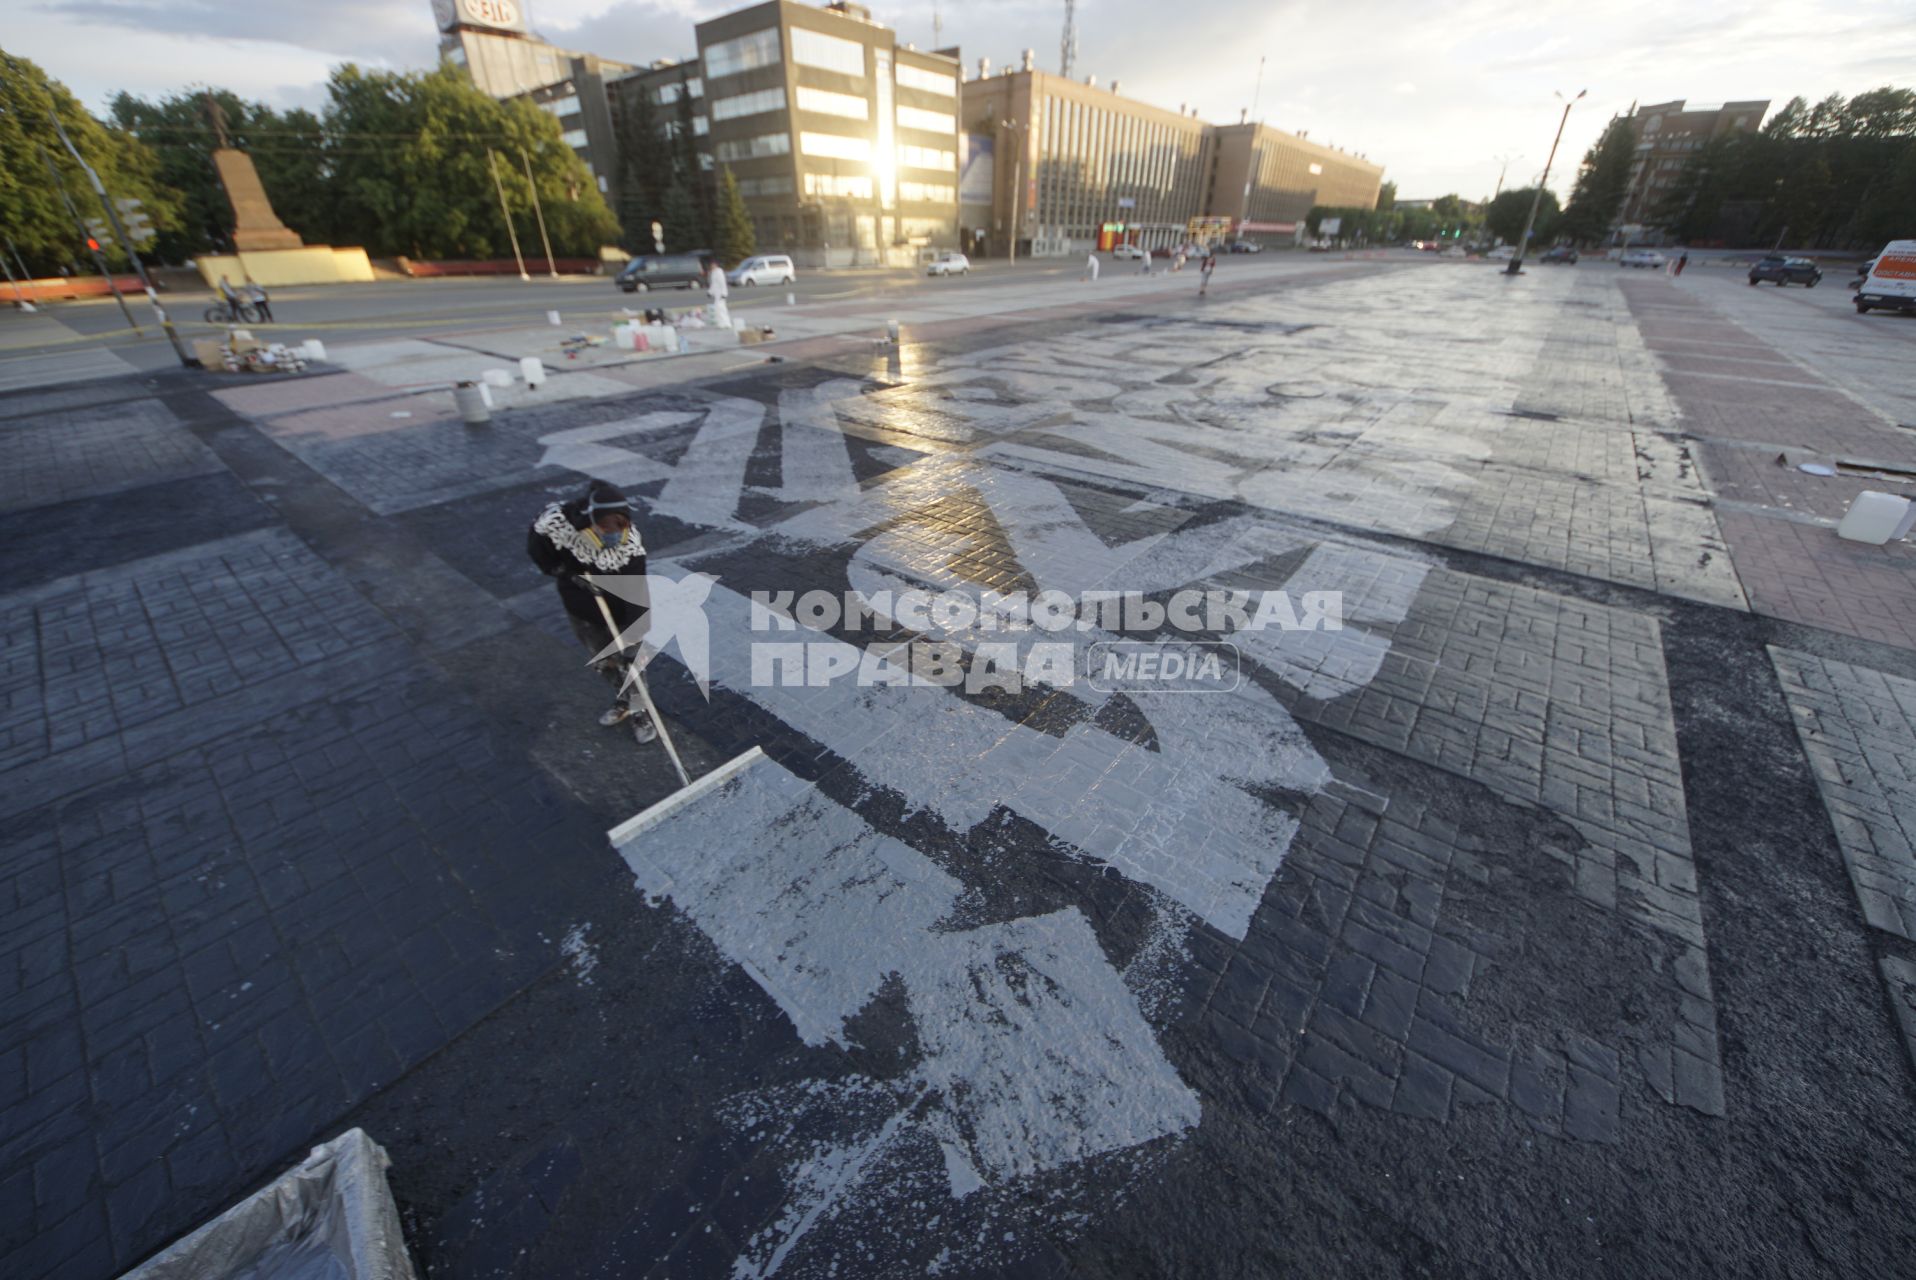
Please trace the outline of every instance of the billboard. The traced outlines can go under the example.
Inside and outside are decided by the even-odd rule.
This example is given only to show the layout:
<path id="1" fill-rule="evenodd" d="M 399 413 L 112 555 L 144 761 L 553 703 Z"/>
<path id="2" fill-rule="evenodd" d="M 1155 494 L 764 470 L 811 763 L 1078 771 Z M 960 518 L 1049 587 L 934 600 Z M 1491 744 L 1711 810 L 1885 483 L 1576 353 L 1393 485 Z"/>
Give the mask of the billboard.
<path id="1" fill-rule="evenodd" d="M 994 163 L 993 140 L 988 134 L 964 133 L 959 136 L 960 154 L 960 172 L 958 186 L 958 200 L 960 204 L 990 205 L 993 201 L 994 181 Z"/>
<path id="2" fill-rule="evenodd" d="M 440 29 L 447 32 L 457 26 L 468 26 L 527 34 L 529 27 L 523 5 L 516 0 L 434 0 L 434 10 Z"/>

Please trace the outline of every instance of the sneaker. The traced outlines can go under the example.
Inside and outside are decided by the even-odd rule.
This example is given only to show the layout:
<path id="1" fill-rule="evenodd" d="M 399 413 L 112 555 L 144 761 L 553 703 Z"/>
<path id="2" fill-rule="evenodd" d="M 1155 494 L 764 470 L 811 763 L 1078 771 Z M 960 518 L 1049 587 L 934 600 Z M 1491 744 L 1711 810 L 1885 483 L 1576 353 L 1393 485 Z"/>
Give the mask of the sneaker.
<path id="1" fill-rule="evenodd" d="M 632 725 L 635 738 L 637 742 L 643 744 L 653 742 L 657 737 L 657 730 L 649 717 L 641 712 L 632 717 Z"/>
<path id="2" fill-rule="evenodd" d="M 630 708 L 623 704 L 615 704 L 600 716 L 598 723 L 604 727 L 613 727 L 623 722 L 631 716 Z"/>

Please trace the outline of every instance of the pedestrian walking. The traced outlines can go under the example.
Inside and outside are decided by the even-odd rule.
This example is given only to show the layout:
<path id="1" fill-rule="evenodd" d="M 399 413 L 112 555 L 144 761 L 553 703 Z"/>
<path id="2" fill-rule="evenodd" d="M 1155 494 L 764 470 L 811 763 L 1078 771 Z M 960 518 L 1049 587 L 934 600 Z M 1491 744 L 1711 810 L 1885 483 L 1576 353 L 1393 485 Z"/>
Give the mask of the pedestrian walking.
<path id="1" fill-rule="evenodd" d="M 1216 266 L 1215 251 L 1207 249 L 1200 265 L 1201 284 L 1199 292 L 1202 297 L 1208 293 L 1208 286 Z"/>
<path id="2" fill-rule="evenodd" d="M 711 264 L 708 279 L 708 295 L 711 300 L 713 323 L 716 328 L 731 328 L 728 303 L 729 285 L 723 266 L 714 259 Z"/>
<path id="3" fill-rule="evenodd" d="M 270 300 L 267 292 L 257 281 L 249 281 L 245 287 L 248 298 L 264 322 L 274 323 L 270 307 Z"/>
<path id="4" fill-rule="evenodd" d="M 1676 262 L 1674 268 L 1673 275 L 1680 277 L 1687 265 L 1687 252 L 1682 252 Z"/>
<path id="5" fill-rule="evenodd" d="M 1096 252 L 1092 251 L 1088 255 L 1084 279 L 1093 282 L 1098 280 L 1101 268 L 1101 262 Z"/>
<path id="6" fill-rule="evenodd" d="M 1140 245 L 1142 252 L 1140 274 L 1147 276 L 1152 275 L 1152 249 Z"/>
<path id="7" fill-rule="evenodd" d="M 621 647 L 607 630 L 597 602 L 602 596 L 622 634 L 643 618 L 647 609 L 619 595 L 600 590 L 585 575 L 644 576 L 646 555 L 628 497 L 605 481 L 591 480 L 585 493 L 569 502 L 549 504 L 530 527 L 527 552 L 541 571 L 556 580 L 558 593 L 572 631 L 594 657 L 590 664 L 613 689 L 612 705 L 598 720 L 606 728 L 630 721 L 635 738 L 642 743 L 653 741 L 658 732 L 643 710 L 635 711 L 630 706 Z"/>

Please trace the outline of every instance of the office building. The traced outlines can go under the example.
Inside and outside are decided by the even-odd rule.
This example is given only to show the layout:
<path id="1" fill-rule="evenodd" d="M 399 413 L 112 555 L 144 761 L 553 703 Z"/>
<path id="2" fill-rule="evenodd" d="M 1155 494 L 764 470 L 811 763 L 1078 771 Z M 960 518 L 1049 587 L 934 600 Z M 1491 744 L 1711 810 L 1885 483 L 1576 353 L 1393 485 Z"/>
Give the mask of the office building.
<path id="1" fill-rule="evenodd" d="M 1246 123 L 1212 128 L 1213 160 L 1206 211 L 1232 217 L 1236 233 L 1248 239 L 1279 242 L 1299 239 L 1308 213 L 1315 206 L 1375 209 L 1384 169 L 1363 157 L 1261 124 Z"/>
<path id="2" fill-rule="evenodd" d="M 1157 247 L 1181 241 L 1191 220 L 1202 215 L 1208 169 L 1208 127 L 1192 113 L 1163 109 L 1122 97 L 1117 83 L 1101 89 L 1093 76 L 1081 82 L 1035 69 L 1032 52 L 1025 51 L 1022 66 L 993 75 L 988 62 L 980 60 L 977 77 L 963 84 L 965 163 L 960 219 L 965 243 L 990 255 L 1060 255 L 1125 241 Z"/>
<path id="3" fill-rule="evenodd" d="M 572 75 L 572 61 L 581 55 L 546 42 L 531 31 L 527 11 L 519 0 L 434 0 L 433 9 L 441 35 L 441 59 L 462 68 L 482 91 L 503 100 L 565 81 Z M 625 64 L 603 61 L 606 69 L 625 70 Z"/>
<path id="4" fill-rule="evenodd" d="M 994 73 L 982 58 L 975 77 L 963 84 L 964 141 L 959 216 L 963 241 L 988 254 L 1073 255 L 1126 242 L 1159 249 L 1189 241 L 1195 219 L 1226 220 L 1232 234 L 1272 243 L 1295 242 L 1313 205 L 1374 208 L 1384 169 L 1366 159 L 1260 124 L 1211 126 L 1181 106 L 1176 112 L 1124 97 L 1119 81 L 1100 88 L 1095 75 L 1080 82 L 1037 70 L 1028 50 L 1021 66 Z"/>
<path id="5" fill-rule="evenodd" d="M 1694 156 L 1711 139 L 1728 133 L 1758 130 L 1769 106 L 1768 100 L 1735 101 L 1718 106 L 1688 107 L 1683 99 L 1665 103 L 1637 106 L 1628 118 L 1636 138 L 1636 153 L 1618 224 L 1639 229 L 1655 222 L 1665 193 Z"/>
<path id="6" fill-rule="evenodd" d="M 955 57 L 902 45 L 860 5 L 842 2 L 819 6 L 772 0 L 697 25 L 700 150 L 707 170 L 729 169 L 738 183 L 761 249 L 788 252 L 802 265 L 911 264 L 922 249 L 955 246 L 959 71 Z M 677 69 L 659 69 L 632 78 L 675 96 Z"/>

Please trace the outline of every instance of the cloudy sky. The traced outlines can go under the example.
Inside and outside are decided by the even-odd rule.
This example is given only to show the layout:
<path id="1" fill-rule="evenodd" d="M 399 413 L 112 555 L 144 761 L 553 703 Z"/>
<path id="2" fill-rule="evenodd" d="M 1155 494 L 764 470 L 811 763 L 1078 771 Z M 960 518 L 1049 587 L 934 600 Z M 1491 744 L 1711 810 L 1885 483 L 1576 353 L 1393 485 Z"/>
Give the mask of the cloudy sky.
<path id="1" fill-rule="evenodd" d="M 1512 186 L 1534 179 L 1543 164 L 1558 117 L 1555 92 L 1590 91 L 1572 113 L 1550 186 L 1565 192 L 1576 162 L 1609 117 L 1636 101 L 1818 98 L 1892 83 L 1916 88 L 1916 0 L 1684 0 L 1544 0 L 1521 7 L 1494 0 L 1203 0 L 1187 8 L 1140 0 L 1078 0 L 1078 73 L 1122 80 L 1124 93 L 1169 107 L 1188 101 L 1214 122 L 1235 121 L 1246 108 L 1267 122 L 1379 160 L 1405 197 L 1488 194 L 1507 155 Z M 38 62 L 98 110 L 119 88 L 150 96 L 192 85 L 217 85 L 280 105 L 321 105 L 327 69 L 342 61 L 394 68 L 427 67 L 437 55 L 429 0 L 2 0 L 9 17 L 0 45 Z M 540 33 L 555 43 L 635 63 L 692 53 L 694 21 L 743 6 L 735 0 L 522 0 Z M 939 0 L 944 43 L 959 45 L 969 67 L 982 55 L 1001 67 L 1030 47 L 1042 68 L 1056 70 L 1064 0 Z M 932 0 L 876 0 L 872 15 L 921 47 L 933 45 Z"/>

